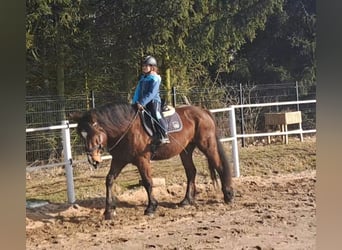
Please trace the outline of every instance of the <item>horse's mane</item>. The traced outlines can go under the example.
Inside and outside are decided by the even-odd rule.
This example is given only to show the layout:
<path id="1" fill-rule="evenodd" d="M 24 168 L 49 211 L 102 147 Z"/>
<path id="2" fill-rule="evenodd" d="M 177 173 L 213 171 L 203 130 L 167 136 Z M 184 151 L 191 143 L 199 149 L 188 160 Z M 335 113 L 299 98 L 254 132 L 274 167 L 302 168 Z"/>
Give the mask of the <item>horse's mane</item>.
<path id="1" fill-rule="evenodd" d="M 95 121 L 104 129 L 108 136 L 112 136 L 113 137 L 118 135 L 118 133 L 122 132 L 127 129 L 135 114 L 135 110 L 131 104 L 125 103 L 110 103 L 93 109 L 89 111 L 89 116 L 90 114 L 92 120 Z"/>

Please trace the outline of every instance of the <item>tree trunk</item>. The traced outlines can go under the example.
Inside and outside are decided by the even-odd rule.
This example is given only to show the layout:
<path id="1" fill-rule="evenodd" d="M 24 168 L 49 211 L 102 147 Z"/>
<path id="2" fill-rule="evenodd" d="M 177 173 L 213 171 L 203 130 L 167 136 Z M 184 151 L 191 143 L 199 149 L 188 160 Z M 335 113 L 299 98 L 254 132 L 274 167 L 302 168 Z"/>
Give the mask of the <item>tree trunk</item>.
<path id="1" fill-rule="evenodd" d="M 171 94 L 172 90 L 171 81 L 171 70 L 169 64 L 169 56 L 167 53 L 164 59 L 165 65 L 165 87 L 166 91 L 165 102 L 166 104 L 170 104 L 171 102 Z"/>

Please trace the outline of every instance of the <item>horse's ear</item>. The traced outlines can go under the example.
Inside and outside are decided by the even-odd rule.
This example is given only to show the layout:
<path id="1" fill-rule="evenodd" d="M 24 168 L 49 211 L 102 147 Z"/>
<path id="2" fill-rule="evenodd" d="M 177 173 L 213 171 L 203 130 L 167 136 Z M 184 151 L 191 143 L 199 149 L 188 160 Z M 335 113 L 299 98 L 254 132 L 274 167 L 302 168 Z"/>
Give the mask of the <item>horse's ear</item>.
<path id="1" fill-rule="evenodd" d="M 69 120 L 77 122 L 79 122 L 79 121 L 81 118 L 83 114 L 82 112 L 76 111 L 69 114 Z"/>

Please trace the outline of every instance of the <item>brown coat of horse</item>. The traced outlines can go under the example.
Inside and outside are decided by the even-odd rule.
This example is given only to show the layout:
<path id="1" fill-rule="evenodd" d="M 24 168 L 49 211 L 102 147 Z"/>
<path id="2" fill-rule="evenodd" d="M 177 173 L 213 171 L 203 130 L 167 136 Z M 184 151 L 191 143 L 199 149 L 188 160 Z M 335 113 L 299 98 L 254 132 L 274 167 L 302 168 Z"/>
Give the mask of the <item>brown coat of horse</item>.
<path id="1" fill-rule="evenodd" d="M 117 177 L 125 166 L 130 163 L 136 165 L 142 178 L 142 183 L 147 192 L 148 200 L 148 204 L 144 214 L 150 215 L 154 213 L 157 207 L 158 203 L 152 194 L 151 160 L 152 154 L 151 147 L 152 143 L 152 139 L 145 131 L 143 127 L 136 108 L 128 104 L 109 104 L 98 108 L 90 110 L 83 113 L 77 112 L 73 113 L 70 118 L 78 123 L 77 131 L 84 139 L 89 162 L 96 167 L 101 161 L 101 154 L 105 146 L 112 156 L 111 166 L 106 179 L 106 206 L 104 214 L 106 220 L 112 218 L 113 199 L 112 190 L 113 182 Z M 170 143 L 158 146 L 153 153 L 153 160 L 164 160 L 179 155 L 185 170 L 187 179 L 187 187 L 185 197 L 179 204 L 184 205 L 193 204 L 196 192 L 195 182 L 196 170 L 192 157 L 193 152 L 196 147 L 207 157 L 210 174 L 214 183 L 217 182 L 216 177 L 216 172 L 218 173 L 221 183 L 221 189 L 223 193 L 225 202 L 229 203 L 233 197 L 232 179 L 231 170 L 229 164 L 221 143 L 218 138 L 217 133 L 217 129 L 213 117 L 209 111 L 195 106 L 183 106 L 175 108 L 183 123 L 183 129 L 178 132 L 170 133 Z"/>

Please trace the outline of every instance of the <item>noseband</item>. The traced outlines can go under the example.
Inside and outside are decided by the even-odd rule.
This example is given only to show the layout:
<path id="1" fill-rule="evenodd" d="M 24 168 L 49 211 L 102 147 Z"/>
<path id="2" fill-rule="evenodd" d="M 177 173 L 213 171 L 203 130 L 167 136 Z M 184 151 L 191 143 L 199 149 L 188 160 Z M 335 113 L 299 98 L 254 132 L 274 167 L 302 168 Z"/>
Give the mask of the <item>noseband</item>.
<path id="1" fill-rule="evenodd" d="M 103 147 L 102 144 L 98 144 L 100 145 L 95 145 L 95 146 L 86 150 L 86 154 L 89 155 L 91 155 L 95 150 L 99 150 L 103 151 Z"/>

